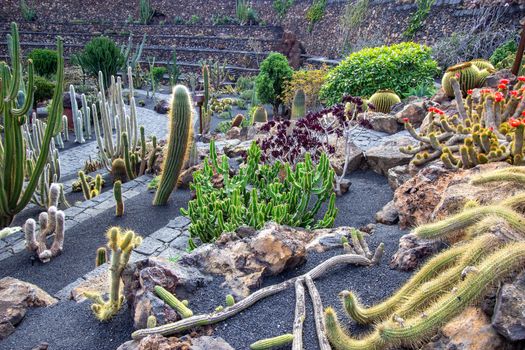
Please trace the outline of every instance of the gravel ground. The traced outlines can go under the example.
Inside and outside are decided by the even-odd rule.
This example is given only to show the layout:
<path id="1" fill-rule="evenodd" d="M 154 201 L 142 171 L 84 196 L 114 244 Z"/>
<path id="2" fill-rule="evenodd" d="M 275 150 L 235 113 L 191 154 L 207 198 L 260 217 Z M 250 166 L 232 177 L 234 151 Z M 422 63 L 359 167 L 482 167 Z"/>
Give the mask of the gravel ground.
<path id="1" fill-rule="evenodd" d="M 180 190 L 173 193 L 167 206 L 155 207 L 151 205 L 153 194 L 147 191 L 125 202 L 125 215 L 120 218 L 115 217 L 114 208 L 108 209 L 94 220 L 88 220 L 65 232 L 64 251 L 60 256 L 56 257 L 46 264 L 35 261 L 33 266 L 31 262 L 31 253 L 25 250 L 14 256 L 0 262 L 0 277 L 10 276 L 25 281 L 36 284 L 50 294 L 54 294 L 68 284 L 94 269 L 96 249 L 107 242 L 105 233 L 108 228 L 116 225 L 131 229 L 145 237 L 164 226 L 172 219 L 179 215 L 179 208 L 186 205 L 189 195 L 189 191 Z"/>
<path id="2" fill-rule="evenodd" d="M 98 323 L 90 313 L 88 303 L 76 304 L 68 301 L 51 308 L 30 310 L 16 332 L 0 344 L 0 349 L 31 349 L 41 341 L 50 343 L 50 349 L 85 349 L 112 350 L 129 338 L 132 328 L 129 312 L 126 308 L 113 320 L 104 324 Z M 66 239 L 65 253 L 45 266 L 30 266 L 26 252 L 0 265 L 0 277 L 8 275 L 35 283 L 50 292 L 56 291 L 66 284 L 92 269 L 95 249 L 104 242 L 102 232 L 117 221 L 113 216 L 113 209 L 100 217 L 98 226 L 91 222 L 80 225 Z M 364 303 L 374 303 L 386 297 L 410 276 L 406 273 L 390 270 L 387 261 L 397 248 L 398 238 L 404 233 L 395 226 L 377 225 L 377 229 L 368 242 L 373 249 L 381 242 L 385 243 L 385 254 L 381 265 L 369 268 L 345 266 L 334 270 L 332 274 L 320 278 L 316 281 L 324 306 L 334 306 L 343 320 L 345 317 L 336 294 L 345 289 L 356 290 Z M 236 349 L 247 349 L 251 343 L 261 338 L 275 336 L 292 330 L 295 304 L 294 288 L 260 301 L 250 308 L 217 326 L 214 335 L 221 336 Z M 337 200 L 339 215 L 335 225 L 361 226 L 373 222 L 374 213 L 393 197 L 385 178 L 371 172 L 355 172 L 350 177 L 352 184 L 349 193 Z M 165 209 L 149 213 L 151 194 L 139 195 L 126 203 L 127 216 L 118 224 L 135 229 L 143 235 L 153 232 L 177 214 L 179 205 L 185 205 L 188 196 L 187 192 L 180 192 Z M 224 302 L 226 292 L 220 288 L 221 278 L 215 278 L 213 283 L 189 296 L 190 306 L 196 313 L 209 312 Z M 340 248 L 320 254 L 310 253 L 305 264 L 295 270 L 264 280 L 264 287 L 306 272 L 332 256 L 341 254 Z M 307 316 L 304 335 L 305 349 L 318 349 L 310 301 L 307 293 Z M 73 251 L 81 255 L 66 254 Z"/>

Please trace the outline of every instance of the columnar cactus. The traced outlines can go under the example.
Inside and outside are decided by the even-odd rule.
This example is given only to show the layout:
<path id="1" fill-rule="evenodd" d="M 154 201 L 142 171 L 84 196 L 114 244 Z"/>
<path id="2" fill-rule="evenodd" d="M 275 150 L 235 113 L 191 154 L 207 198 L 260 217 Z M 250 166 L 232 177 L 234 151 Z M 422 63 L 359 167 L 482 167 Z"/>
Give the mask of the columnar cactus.
<path id="1" fill-rule="evenodd" d="M 74 127 L 75 138 L 74 142 L 82 144 L 85 143 L 84 132 L 84 123 L 85 125 L 84 119 L 88 117 L 84 114 L 86 109 L 80 110 L 78 106 L 76 98 L 76 94 L 74 86 L 71 83 L 69 90 L 71 105 L 71 110 Z"/>
<path id="2" fill-rule="evenodd" d="M 393 106 L 401 101 L 399 97 L 396 93 L 391 90 L 380 90 L 371 96 L 368 102 L 374 105 L 377 112 L 386 113 L 390 113 L 392 106 Z"/>
<path id="3" fill-rule="evenodd" d="M 458 81 L 463 95 L 466 95 L 467 91 L 474 88 L 478 87 L 480 69 L 474 64 L 469 62 L 466 62 L 449 67 L 444 75 L 442 79 L 442 86 L 446 94 L 451 98 L 455 97 L 453 89 L 450 82 L 450 78 L 456 78 Z"/>
<path id="4" fill-rule="evenodd" d="M 299 119 L 305 116 L 306 112 L 306 96 L 304 90 L 300 89 L 295 92 L 295 93 L 292 104 L 291 118 L 294 119 Z"/>
<path id="5" fill-rule="evenodd" d="M 116 201 L 116 216 L 119 217 L 123 216 L 124 212 L 124 202 L 122 196 L 122 190 L 121 185 L 122 185 L 121 181 L 115 181 L 113 189 L 114 193 L 114 197 Z"/>
<path id="6" fill-rule="evenodd" d="M 180 314 L 182 318 L 187 318 L 193 316 L 193 312 L 178 299 L 178 298 L 161 286 L 156 285 L 154 289 L 156 294 L 167 304 L 174 309 Z"/>
<path id="7" fill-rule="evenodd" d="M 244 116 L 241 114 L 239 114 L 235 116 L 235 117 L 232 121 L 231 126 L 234 127 L 241 127 L 242 124 L 244 120 Z"/>
<path id="8" fill-rule="evenodd" d="M 266 123 L 268 120 L 267 112 L 265 108 L 262 106 L 258 106 L 260 107 L 257 107 L 253 115 L 253 122 L 264 123 Z"/>
<path id="9" fill-rule="evenodd" d="M 87 292 L 83 294 L 94 302 L 91 306 L 92 311 L 97 318 L 102 321 L 106 321 L 112 318 L 120 309 L 124 301 L 124 297 L 121 293 L 121 279 L 122 273 L 128 263 L 132 250 L 141 244 L 142 238 L 130 230 L 124 231 L 118 227 L 112 227 L 107 231 L 108 247 L 111 251 L 110 268 L 109 266 L 110 276 L 110 282 L 109 299 L 105 301 L 99 293 Z"/>
<path id="10" fill-rule="evenodd" d="M 169 116 L 170 124 L 169 129 L 170 131 L 168 143 L 168 151 L 164 160 L 160 182 L 153 203 L 155 205 L 165 205 L 169 197 L 177 184 L 178 178 L 188 152 L 192 134 L 193 112 L 193 104 L 189 92 L 186 87 L 180 85 L 176 85 L 173 90 L 172 105 L 170 109 Z"/>
<path id="11" fill-rule="evenodd" d="M 50 152 L 50 145 L 60 129 L 62 114 L 62 101 L 64 70 L 63 48 L 62 39 L 57 38 L 57 49 L 58 55 L 56 81 L 55 88 L 45 130 L 42 139 L 40 152 L 31 171 L 27 184 L 24 186 L 25 174 L 29 173 L 26 158 L 26 147 L 23 141 L 22 126 L 25 122 L 33 100 L 34 90 L 33 80 L 34 76 L 32 60 L 28 61 L 26 97 L 22 106 L 18 106 L 18 92 L 24 75 L 21 69 L 22 65 L 20 61 L 21 52 L 17 24 L 11 23 L 11 35 L 9 41 L 12 48 L 10 52 L 11 68 L 4 62 L 0 62 L 0 73 L 3 82 L 0 86 L 0 111 L 2 118 L 4 137 L 0 139 L 0 167 L 3 179 L 0 184 L 0 196 L 2 204 L 0 206 L 0 229 L 9 225 L 17 213 L 24 209 L 31 199 L 44 171 Z"/>
<path id="12" fill-rule="evenodd" d="M 273 349 L 275 348 L 284 346 L 293 342 L 293 335 L 291 334 L 284 334 L 279 336 L 260 340 L 250 345 L 250 349 L 253 350 L 262 350 Z"/>
<path id="13" fill-rule="evenodd" d="M 95 266 L 98 267 L 106 263 L 107 261 L 107 251 L 105 247 L 99 247 L 97 250 L 97 254 L 96 259 Z"/>
<path id="14" fill-rule="evenodd" d="M 128 178 L 126 164 L 124 160 L 120 158 L 117 158 L 112 162 L 111 171 L 114 181 L 120 181 L 124 183 L 128 181 Z"/>
<path id="15" fill-rule="evenodd" d="M 24 229 L 26 241 L 26 248 L 30 251 L 35 252 L 41 262 L 46 263 L 50 261 L 52 257 L 59 255 L 63 249 L 65 227 L 64 226 L 65 216 L 63 211 L 59 211 L 55 206 L 50 206 L 47 212 L 42 212 L 39 216 L 39 226 L 40 230 L 36 234 L 36 223 L 34 219 L 29 219 L 25 222 Z M 53 234 L 55 233 L 54 239 L 52 245 L 48 248 L 46 245 L 48 236 Z"/>

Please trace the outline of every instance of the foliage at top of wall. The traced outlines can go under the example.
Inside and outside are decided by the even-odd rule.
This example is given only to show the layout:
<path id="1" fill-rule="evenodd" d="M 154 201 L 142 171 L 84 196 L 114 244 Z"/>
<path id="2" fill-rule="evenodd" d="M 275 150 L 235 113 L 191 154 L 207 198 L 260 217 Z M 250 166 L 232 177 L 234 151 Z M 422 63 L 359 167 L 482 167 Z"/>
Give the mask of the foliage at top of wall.
<path id="1" fill-rule="evenodd" d="M 155 11 L 151 5 L 149 0 L 140 0 L 139 7 L 139 11 L 140 23 L 143 24 L 149 24 L 151 21 L 155 12 Z"/>
<path id="2" fill-rule="evenodd" d="M 370 0 L 358 0 L 354 3 L 349 1 L 345 7 L 345 12 L 343 18 L 343 26 L 351 28 L 357 28 L 363 21 L 365 17 L 370 4 Z"/>
<path id="3" fill-rule="evenodd" d="M 294 2 L 294 0 L 273 0 L 273 8 L 277 13 L 280 19 L 284 18 Z"/>
<path id="4" fill-rule="evenodd" d="M 507 41 L 501 45 L 497 48 L 495 50 L 491 56 L 490 59 L 491 63 L 495 66 L 496 66 L 510 55 L 516 53 L 517 49 L 518 48 L 515 40 L 513 39 Z"/>
<path id="5" fill-rule="evenodd" d="M 364 49 L 350 55 L 336 67 L 330 71 L 320 93 L 320 97 L 325 100 L 327 105 L 333 105 L 340 102 L 343 96 L 347 95 L 367 97 L 382 89 L 390 89 L 403 97 L 407 95 L 410 88 L 423 84 L 431 84 L 438 71 L 437 63 L 431 57 L 431 49 L 427 46 L 411 42 L 406 42 L 398 44 Z"/>
<path id="6" fill-rule="evenodd" d="M 326 9 L 327 1 L 328 0 L 313 0 L 312 4 L 308 9 L 306 13 L 306 18 L 309 23 L 308 27 L 308 31 L 311 32 L 312 31 L 315 24 L 316 23 L 320 21 L 324 15 Z"/>
<path id="7" fill-rule="evenodd" d="M 422 26 L 423 23 L 430 13 L 431 7 L 435 2 L 435 0 L 416 0 L 417 8 L 416 12 L 414 12 L 410 18 L 409 24 L 407 28 L 403 34 L 406 38 L 412 38 Z"/>
<path id="8" fill-rule="evenodd" d="M 20 3 L 20 8 L 21 14 L 23 19 L 27 21 L 32 21 L 36 20 L 37 17 L 35 9 L 33 7 L 29 6 L 25 0 L 21 0 Z"/>

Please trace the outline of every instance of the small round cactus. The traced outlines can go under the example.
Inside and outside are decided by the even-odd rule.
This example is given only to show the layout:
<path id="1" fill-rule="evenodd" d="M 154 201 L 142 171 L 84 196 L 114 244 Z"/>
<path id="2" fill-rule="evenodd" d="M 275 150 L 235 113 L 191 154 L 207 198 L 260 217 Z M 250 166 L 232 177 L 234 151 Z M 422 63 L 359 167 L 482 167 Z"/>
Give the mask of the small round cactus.
<path id="1" fill-rule="evenodd" d="M 113 181 L 120 181 L 124 184 L 128 179 L 125 162 L 122 158 L 118 158 L 114 160 L 113 159 L 111 172 L 113 176 Z"/>
<path id="2" fill-rule="evenodd" d="M 380 90 L 371 96 L 368 102 L 374 105 L 377 112 L 385 113 L 389 113 L 393 105 L 394 105 L 402 101 L 396 93 L 391 90 Z"/>

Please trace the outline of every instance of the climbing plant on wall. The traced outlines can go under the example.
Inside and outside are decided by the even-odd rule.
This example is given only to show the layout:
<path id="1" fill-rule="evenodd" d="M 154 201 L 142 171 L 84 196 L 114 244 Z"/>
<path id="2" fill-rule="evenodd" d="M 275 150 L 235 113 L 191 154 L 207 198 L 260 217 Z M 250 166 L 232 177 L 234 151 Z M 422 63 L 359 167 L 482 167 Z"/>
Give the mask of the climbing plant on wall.
<path id="1" fill-rule="evenodd" d="M 321 20 L 324 15 L 326 7 L 327 1 L 328 0 L 313 0 L 312 4 L 308 9 L 306 13 L 306 18 L 309 23 L 308 27 L 308 31 L 311 32 L 312 31 L 315 24 L 316 23 Z"/>
<path id="2" fill-rule="evenodd" d="M 281 19 L 285 17 L 289 9 L 290 9 L 294 2 L 294 0 L 273 0 L 273 7 L 276 12 Z"/>
<path id="3" fill-rule="evenodd" d="M 410 18 L 408 27 L 403 34 L 407 38 L 412 38 L 417 32 L 421 27 L 424 21 L 428 16 L 430 12 L 432 6 L 435 2 L 435 0 L 416 0 L 417 9 L 414 13 Z"/>

